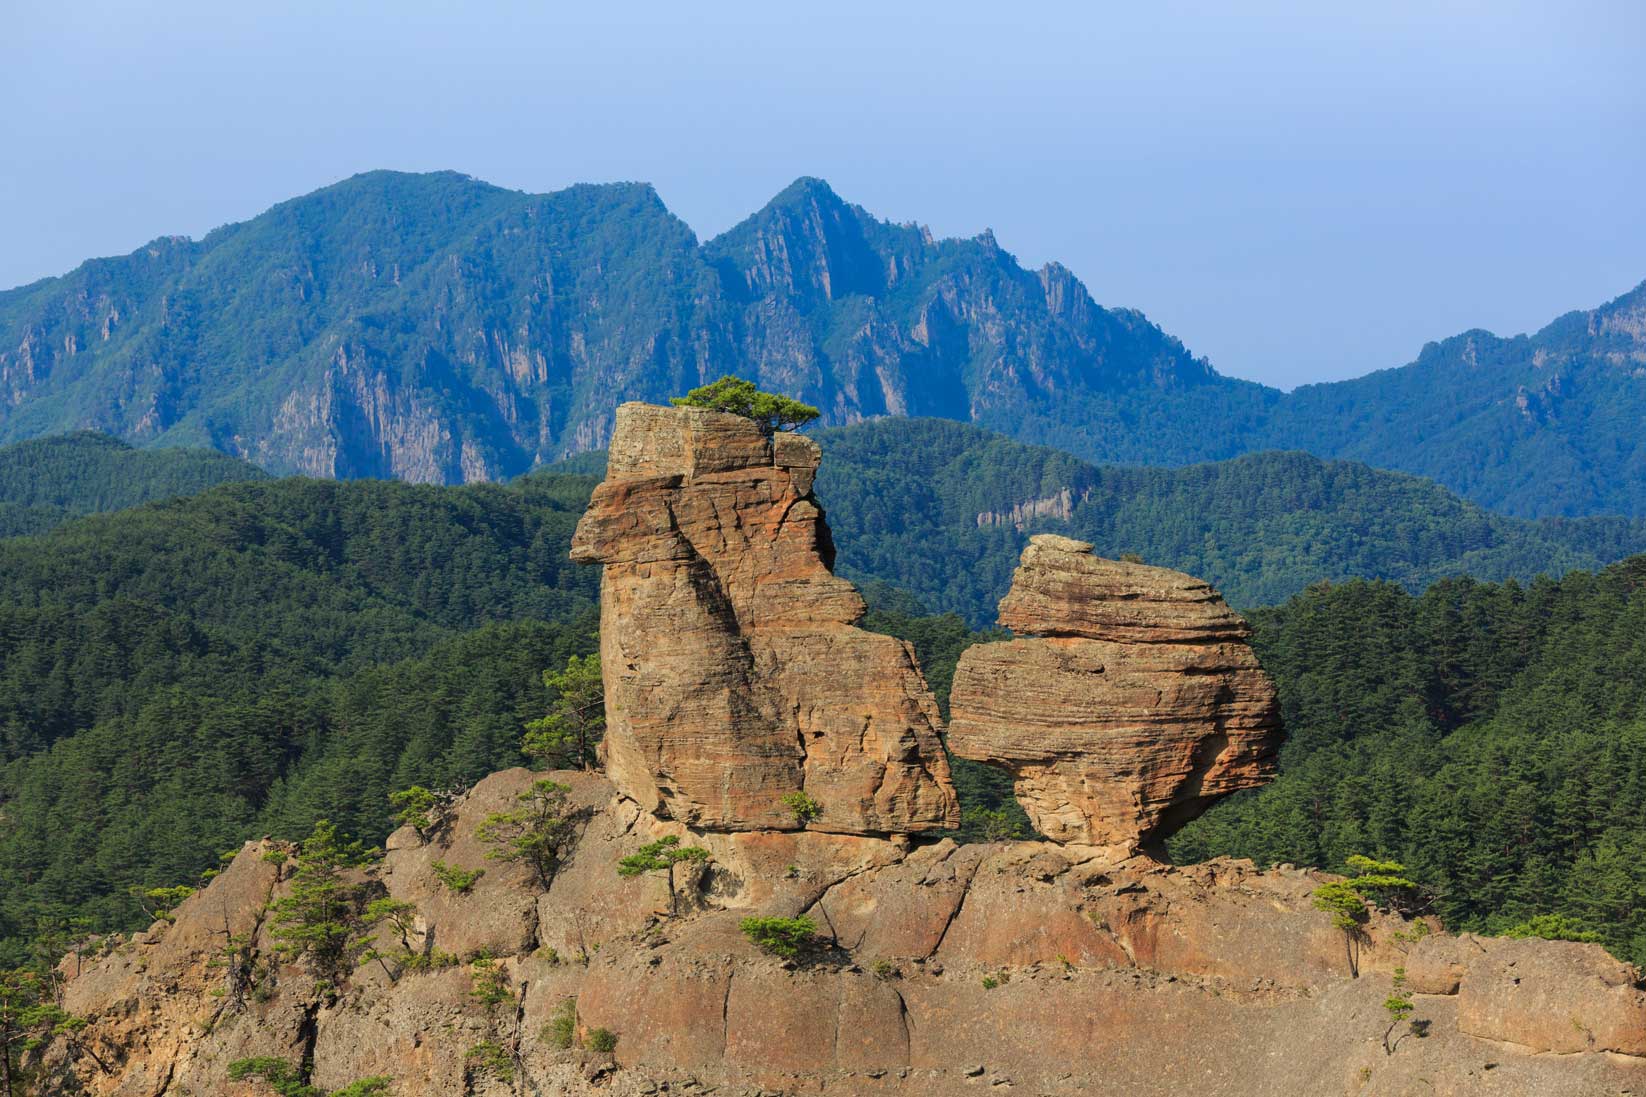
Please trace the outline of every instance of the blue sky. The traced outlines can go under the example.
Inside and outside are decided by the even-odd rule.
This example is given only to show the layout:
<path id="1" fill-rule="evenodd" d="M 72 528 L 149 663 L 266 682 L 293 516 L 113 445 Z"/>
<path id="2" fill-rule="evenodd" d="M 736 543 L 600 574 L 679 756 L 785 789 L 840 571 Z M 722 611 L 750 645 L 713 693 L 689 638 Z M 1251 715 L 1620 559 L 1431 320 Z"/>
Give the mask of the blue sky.
<path id="1" fill-rule="evenodd" d="M 504 186 L 541 192 L 581 181 L 644 179 L 704 238 L 731 226 L 800 174 L 817 175 L 880 217 L 924 222 L 940 235 L 972 235 L 987 227 L 1027 265 L 1058 258 L 1084 279 L 1100 304 L 1139 307 L 1226 373 L 1288 387 L 1408 362 L 1424 342 L 1475 326 L 1510 334 L 1627 291 L 1646 274 L 1646 3 L 1620 2 L 1113 4 L 667 3 L 582 4 L 453 2 L 107 3 L 7 0 L 0 10 L 8 44 L 0 75 L 0 287 L 64 271 L 88 256 L 121 253 L 163 233 L 196 235 L 362 169 L 457 169 Z"/>

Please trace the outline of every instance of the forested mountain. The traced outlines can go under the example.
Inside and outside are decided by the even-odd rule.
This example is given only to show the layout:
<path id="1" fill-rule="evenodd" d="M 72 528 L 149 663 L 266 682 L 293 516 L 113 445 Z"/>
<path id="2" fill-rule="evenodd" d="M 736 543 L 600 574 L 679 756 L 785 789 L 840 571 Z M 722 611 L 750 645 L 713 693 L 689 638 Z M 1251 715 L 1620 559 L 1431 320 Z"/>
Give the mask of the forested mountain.
<path id="1" fill-rule="evenodd" d="M 1278 685 L 1288 737 L 1276 782 L 1221 804 L 1172 841 L 1180 859 L 1230 853 L 1266 862 L 1337 865 L 1356 851 L 1397 858 L 1438 895 L 1437 908 L 1452 928 L 1500 931 L 1535 915 L 1556 913 L 1601 932 L 1613 952 L 1646 964 L 1646 744 L 1646 558 L 1638 557 L 1597 574 L 1497 585 L 1457 579 L 1438 583 L 1417 597 L 1389 583 L 1320 584 L 1282 606 L 1254 614 L 1255 646 Z"/>
<path id="2" fill-rule="evenodd" d="M 122 509 L 151 501 L 192 494 L 221 483 L 266 478 L 267 474 L 247 463 L 208 449 L 138 449 L 110 436 L 90 431 L 39 439 L 0 448 L 0 536 L 42 532 L 76 516 Z"/>
<path id="3" fill-rule="evenodd" d="M 520 726 L 544 705 L 540 672 L 594 646 L 597 575 L 567 560 L 570 534 L 593 483 L 585 478 L 544 476 L 518 487 L 442 488 L 379 482 L 276 481 L 226 485 L 198 495 L 69 523 L 44 535 L 0 541 L 0 845 L 0 947 L 46 916 L 84 915 L 103 925 L 128 923 L 137 912 L 125 888 L 194 878 L 224 849 L 265 830 L 297 834 L 323 814 L 365 835 L 385 832 L 387 792 L 404 784 L 459 785 L 519 761 Z"/>
<path id="4" fill-rule="evenodd" d="M 579 186 L 544 196 L 511 192 L 458 175 L 374 172 L 342 182 L 196 240 L 164 237 L 126 257 L 90 261 L 69 274 L 0 293 L 0 441 L 93 427 L 137 442 L 211 446 L 273 470 L 331 477 L 384 476 L 449 483 L 503 478 L 604 443 L 620 399 L 661 399 L 729 371 L 818 405 L 831 425 L 884 414 L 954 417 L 1105 462 L 1180 464 L 1290 447 L 1424 474 L 1481 503 L 1514 514 L 1646 513 L 1646 287 L 1591 313 L 1572 313 L 1535 335 L 1504 339 L 1475 331 L 1427 348 L 1412 366 L 1289 394 L 1222 376 L 1134 310 L 1101 308 L 1063 266 L 1026 271 L 991 236 L 937 241 L 921 227 L 883 223 L 813 179 L 800 179 L 745 222 L 703 244 L 642 184 Z"/>
<path id="5" fill-rule="evenodd" d="M 940 420 L 880 421 L 817 432 L 826 454 L 816 489 L 830 516 L 842 573 L 859 580 L 879 580 L 910 592 L 933 610 L 955 610 L 976 625 L 990 625 L 1029 532 L 1055 531 L 1093 542 L 1100 554 L 1116 557 L 1128 553 L 1209 579 L 1240 608 L 1279 602 L 1321 579 L 1373 578 L 1393 580 L 1416 591 L 1444 576 L 1469 575 L 1485 579 L 1522 578 L 1594 567 L 1646 550 L 1646 521 L 1598 518 L 1522 520 L 1495 515 L 1417 477 L 1294 453 L 1263 453 L 1212 464 L 1173 469 L 1097 467 L 1057 450 L 1025 445 L 968 425 Z"/>

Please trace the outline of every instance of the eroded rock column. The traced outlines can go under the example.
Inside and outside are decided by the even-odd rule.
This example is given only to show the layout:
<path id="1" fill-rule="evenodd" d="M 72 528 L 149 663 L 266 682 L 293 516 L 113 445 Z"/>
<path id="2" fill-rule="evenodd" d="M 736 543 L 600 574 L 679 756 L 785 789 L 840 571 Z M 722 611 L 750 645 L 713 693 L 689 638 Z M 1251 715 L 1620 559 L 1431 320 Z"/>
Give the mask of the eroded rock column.
<path id="1" fill-rule="evenodd" d="M 954 754 L 1005 768 L 1014 775 L 1017 797 L 1040 832 L 1057 842 L 1132 848 L 1160 841 L 1226 794 L 1270 780 L 1281 735 L 1274 688 L 1246 641 L 1250 629 L 1208 584 L 1176 571 L 1095 557 L 1091 545 L 1054 535 L 1039 535 L 1026 547 L 1009 592 L 1000 605 L 1000 623 L 1022 638 L 972 647 L 962 655 L 954 680 L 949 741 Z"/>
<path id="2" fill-rule="evenodd" d="M 865 608 L 853 585 L 831 574 L 832 545 L 811 488 L 821 457 L 816 444 L 798 434 L 765 435 L 748 419 L 707 410 L 628 403 L 618 409 L 606 480 L 597 488 L 573 540 L 573 560 L 602 563 L 601 644 L 607 704 L 606 766 L 613 783 L 647 809 L 702 828 L 728 830 L 791 829 L 800 824 L 783 797 L 802 791 L 822 806 L 813 829 L 854 834 L 906 833 L 958 824 L 958 805 L 938 735 L 938 712 L 909 644 L 853 627 Z"/>

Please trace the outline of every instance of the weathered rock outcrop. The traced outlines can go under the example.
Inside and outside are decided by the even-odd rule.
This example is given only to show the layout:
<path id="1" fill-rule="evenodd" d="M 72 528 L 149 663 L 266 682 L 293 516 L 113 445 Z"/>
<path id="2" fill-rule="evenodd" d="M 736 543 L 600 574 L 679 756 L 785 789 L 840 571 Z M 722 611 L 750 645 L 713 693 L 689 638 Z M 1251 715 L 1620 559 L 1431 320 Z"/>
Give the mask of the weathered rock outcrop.
<path id="1" fill-rule="evenodd" d="M 957 755 L 1006 768 L 1014 775 L 1017 797 L 1040 832 L 1056 842 L 1133 848 L 1162 839 L 1225 794 L 1264 783 L 1272 776 L 1280 732 L 1274 689 L 1246 642 L 1249 629 L 1209 585 L 1176 571 L 1096 558 L 1090 545 L 1054 535 L 1032 537 L 1000 609 L 1000 622 L 1027 638 L 974 646 L 963 653 L 954 678 L 949 744 Z"/>
<path id="2" fill-rule="evenodd" d="M 644 814 L 598 775 L 555 773 L 585 816 L 576 845 L 546 890 L 526 871 L 482 860 L 471 833 L 538 776 L 517 769 L 487 777 L 424 835 L 402 828 L 373 874 L 388 894 L 417 908 L 411 943 L 459 953 L 455 964 L 419 970 L 370 962 L 331 997 L 274 953 L 263 910 L 290 887 L 289 873 L 266 860 L 267 843 L 251 843 L 216 881 L 179 907 L 176 920 L 66 968 L 65 1006 L 90 1018 L 77 1059 L 55 1050 L 46 1091 L 109 1097 L 256 1096 L 226 1082 L 229 1063 L 255 1054 L 311 1062 L 314 1085 L 331 1090 L 372 1075 L 391 1075 L 395 1094 L 423 1097 L 692 1093 L 950 1096 L 972 1088 L 1053 1096 L 1380 1097 L 1430 1092 L 1455 1097 L 1571 1097 L 1638 1092 L 1646 1085 L 1646 1000 L 1636 971 L 1594 946 L 1417 934 L 1397 917 L 1375 914 L 1367 926 L 1359 979 L 1348 977 L 1342 934 L 1310 902 L 1325 873 L 1223 860 L 1184 868 L 1039 842 L 957 846 L 810 832 L 699 832 Z M 656 917 L 671 906 L 664 877 L 618 878 L 617 860 L 668 833 L 710 850 L 711 862 L 676 879 L 678 918 Z M 762 954 L 737 929 L 742 916 L 810 914 L 830 940 L 796 964 Z M 1394 967 L 1406 967 L 1428 1035 L 1384 1053 L 1385 998 Z M 220 994 L 229 974 L 217 962 L 225 926 L 255 942 L 258 985 L 242 1003 Z M 557 1048 L 548 1021 L 571 1001 L 580 1033 L 603 1027 L 618 1035 L 614 1056 Z M 496 955 L 509 999 L 491 1011 L 474 997 L 470 958 L 483 949 Z M 467 894 L 442 889 L 430 869 L 435 861 L 488 871 Z M 503 1049 L 512 1079 L 479 1069 L 467 1053 L 487 1040 Z"/>
<path id="3" fill-rule="evenodd" d="M 803 792 L 822 807 L 814 829 L 855 834 L 907 833 L 957 824 L 957 802 L 938 736 L 938 710 L 907 643 L 853 627 L 865 606 L 851 584 L 831 574 L 832 549 L 821 511 L 809 493 L 821 455 L 811 440 L 788 432 L 769 437 L 747 418 L 711 411 L 630 403 L 619 408 L 606 479 L 595 492 L 573 542 L 573 559 L 602 564 L 601 643 L 607 702 L 606 766 L 613 782 L 643 807 L 698 827 L 723 830 L 787 829 L 798 824 L 784 797 Z"/>

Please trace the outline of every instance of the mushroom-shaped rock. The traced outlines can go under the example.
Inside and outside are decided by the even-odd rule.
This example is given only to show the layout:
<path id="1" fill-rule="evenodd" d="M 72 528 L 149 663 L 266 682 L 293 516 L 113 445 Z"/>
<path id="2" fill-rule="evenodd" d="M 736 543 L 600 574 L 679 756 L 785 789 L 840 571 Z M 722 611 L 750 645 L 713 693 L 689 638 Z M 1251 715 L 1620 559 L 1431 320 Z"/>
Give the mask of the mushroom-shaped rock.
<path id="1" fill-rule="evenodd" d="M 1026 637 L 971 647 L 962 655 L 954 678 L 949 745 L 956 755 L 1005 768 L 1014 775 L 1017 797 L 1039 831 L 1056 842 L 1129 848 L 1159 842 L 1227 793 L 1262 784 L 1272 776 L 1281 735 L 1274 688 L 1246 641 L 1250 629 L 1207 583 L 1168 569 L 1097 558 L 1089 544 L 1053 535 L 1032 537 L 999 610 L 1001 623 Z"/>
<path id="2" fill-rule="evenodd" d="M 832 544 L 811 488 L 821 457 L 815 442 L 793 433 L 766 434 L 749 418 L 707 410 L 628 403 L 618 409 L 606 480 L 598 487 L 572 541 L 573 560 L 602 563 L 601 646 L 608 723 L 604 746 L 608 775 L 620 790 L 651 811 L 712 830 L 786 829 L 803 824 L 785 798 L 802 792 L 821 808 L 810 828 L 849 834 L 905 833 L 957 825 L 958 804 L 939 738 L 938 711 L 909 644 L 853 627 L 865 605 L 850 583 L 831 574 Z"/>

